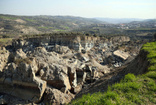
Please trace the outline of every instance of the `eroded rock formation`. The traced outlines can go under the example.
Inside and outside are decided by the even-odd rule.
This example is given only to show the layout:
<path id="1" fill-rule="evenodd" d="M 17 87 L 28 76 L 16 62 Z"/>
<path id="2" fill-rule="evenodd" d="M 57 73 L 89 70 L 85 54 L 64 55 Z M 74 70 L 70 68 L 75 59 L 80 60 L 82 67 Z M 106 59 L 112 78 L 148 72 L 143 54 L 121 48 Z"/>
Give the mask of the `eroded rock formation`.
<path id="1" fill-rule="evenodd" d="M 64 104 L 70 102 L 73 97 L 82 89 L 84 84 L 88 84 L 98 79 L 111 71 L 111 68 L 121 66 L 127 60 L 130 55 L 128 51 L 126 52 L 118 48 L 118 45 L 121 45 L 121 43 L 126 43 L 131 40 L 127 37 L 116 37 L 109 39 L 100 39 L 99 37 L 79 36 L 63 36 L 43 36 L 39 37 L 14 40 L 12 45 L 12 49 L 8 49 L 2 48 L 0 50 L 1 55 L 0 58 L 0 93 L 1 93 L 0 102 L 10 104 L 13 102 L 17 104 L 21 103 L 25 104 L 32 103 L 40 103 L 47 104 L 45 103 L 54 104 Z M 12 97 L 10 103 L 6 97 Z M 16 102 L 12 101 L 16 99 Z M 19 100 L 23 100 L 20 103 Z"/>

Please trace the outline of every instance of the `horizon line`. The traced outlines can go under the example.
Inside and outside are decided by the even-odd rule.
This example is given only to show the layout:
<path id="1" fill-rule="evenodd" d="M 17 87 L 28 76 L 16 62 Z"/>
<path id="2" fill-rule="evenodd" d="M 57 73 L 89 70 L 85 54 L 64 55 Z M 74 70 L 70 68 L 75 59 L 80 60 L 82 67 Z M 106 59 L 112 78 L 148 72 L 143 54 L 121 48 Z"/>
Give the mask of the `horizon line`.
<path id="1" fill-rule="evenodd" d="M 68 17 L 66 16 L 71 17 L 75 17 L 88 18 L 96 19 L 99 18 L 103 18 L 108 19 L 106 18 L 111 19 L 144 19 L 142 20 L 151 19 L 156 19 L 156 17 L 154 18 L 143 18 L 131 17 L 127 17 L 129 18 L 125 17 L 113 17 L 115 18 L 111 17 L 99 17 L 101 16 L 97 17 L 99 16 L 91 17 L 80 16 L 70 15 L 44 15 L 40 14 L 42 15 L 37 14 L 35 15 L 36 14 L 32 15 L 23 15 L 17 14 L 19 15 L 15 14 L 11 14 L 5 13 L 7 14 L 0 13 L 0 15 L 6 15 L 19 16 L 59 16 L 66 17 L 64 16 Z"/>

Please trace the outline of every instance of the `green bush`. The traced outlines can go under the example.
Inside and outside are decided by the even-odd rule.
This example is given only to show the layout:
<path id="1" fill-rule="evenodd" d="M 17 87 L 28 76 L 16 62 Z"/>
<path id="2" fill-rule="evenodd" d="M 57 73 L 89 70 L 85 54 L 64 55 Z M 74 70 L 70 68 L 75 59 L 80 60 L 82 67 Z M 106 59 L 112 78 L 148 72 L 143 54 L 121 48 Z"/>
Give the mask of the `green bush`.
<path id="1" fill-rule="evenodd" d="M 156 79 L 156 72 L 154 71 L 152 71 L 147 73 L 146 72 L 145 76 L 153 79 Z"/>
<path id="2" fill-rule="evenodd" d="M 121 81 L 125 82 L 132 82 L 136 80 L 135 75 L 130 73 L 126 75 L 125 76 L 124 80 Z"/>

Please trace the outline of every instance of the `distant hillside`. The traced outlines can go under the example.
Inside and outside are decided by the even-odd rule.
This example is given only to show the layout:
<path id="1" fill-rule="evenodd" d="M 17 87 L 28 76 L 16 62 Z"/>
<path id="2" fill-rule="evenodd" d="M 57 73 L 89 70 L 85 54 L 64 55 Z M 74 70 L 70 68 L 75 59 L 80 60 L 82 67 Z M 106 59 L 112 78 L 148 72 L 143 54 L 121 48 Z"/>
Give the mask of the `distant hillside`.
<path id="1" fill-rule="evenodd" d="M 134 21 L 143 21 L 144 19 L 130 18 L 95 18 L 95 19 L 109 23 L 115 24 L 124 23 L 128 23 Z"/>
<path id="2" fill-rule="evenodd" d="M 100 21 L 95 19 L 85 18 L 69 16 L 22 16 L 6 15 L 2 15 L 1 13 L 0 18 L 0 35 L 11 35 L 13 36 L 29 34 L 37 34 L 46 33 L 62 31 L 68 31 L 81 27 L 87 26 L 87 25 L 103 23 L 103 22 Z"/>
<path id="3" fill-rule="evenodd" d="M 146 39 L 150 39 L 154 36 L 153 35 L 156 31 L 156 19 L 146 19 L 148 20 L 138 21 L 133 21 L 129 23 L 117 24 L 91 24 L 93 25 L 83 27 L 78 29 L 77 31 L 89 33 L 98 35 L 103 36 L 108 35 L 106 36 L 115 35 L 127 35 L 131 37 L 132 38 L 136 38 L 136 37 L 140 39 L 141 38 Z"/>
<path id="4" fill-rule="evenodd" d="M 147 19 L 143 21 L 133 21 L 127 24 L 131 25 L 135 25 L 139 26 L 143 28 L 156 28 L 156 19 Z"/>

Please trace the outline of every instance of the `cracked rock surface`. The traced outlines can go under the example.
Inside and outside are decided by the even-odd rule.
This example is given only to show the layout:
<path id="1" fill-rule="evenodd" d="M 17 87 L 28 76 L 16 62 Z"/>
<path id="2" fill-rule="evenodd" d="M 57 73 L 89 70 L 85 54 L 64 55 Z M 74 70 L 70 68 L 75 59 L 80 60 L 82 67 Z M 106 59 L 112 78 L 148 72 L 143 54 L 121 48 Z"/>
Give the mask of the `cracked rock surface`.
<path id="1" fill-rule="evenodd" d="M 4 47 L 0 47 L 0 104 L 35 104 L 55 104 L 53 105 L 64 104 L 70 102 L 75 96 L 77 94 L 83 89 L 84 85 L 89 84 L 99 79 L 107 74 L 111 72 L 112 68 L 120 66 L 131 57 L 132 58 L 132 54 L 128 51 L 123 50 L 118 48 L 119 43 L 129 43 L 130 39 L 127 37 L 118 37 L 105 40 L 98 37 L 81 36 L 77 36 L 73 37 L 74 36 L 58 37 L 51 36 L 47 37 L 35 38 L 22 39 L 14 40 L 9 50 Z M 134 47 L 133 45 L 129 47 Z"/>

